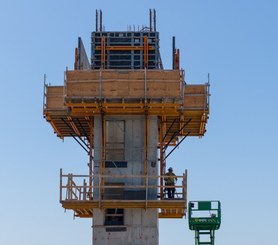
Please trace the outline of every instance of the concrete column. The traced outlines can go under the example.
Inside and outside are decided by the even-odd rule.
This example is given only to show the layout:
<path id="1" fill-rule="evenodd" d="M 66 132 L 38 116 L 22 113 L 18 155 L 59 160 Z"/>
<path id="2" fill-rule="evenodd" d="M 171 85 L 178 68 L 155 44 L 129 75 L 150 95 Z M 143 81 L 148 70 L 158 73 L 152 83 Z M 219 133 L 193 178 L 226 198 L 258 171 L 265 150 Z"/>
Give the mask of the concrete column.
<path id="1" fill-rule="evenodd" d="M 105 225 L 105 218 L 106 210 L 102 209 L 93 209 L 93 245 L 158 245 L 158 209 L 125 208 L 124 212 L 124 220 L 122 225 Z M 122 160 L 127 162 L 127 167 L 117 168 L 107 168 L 105 171 L 106 174 L 119 174 L 131 176 L 140 175 L 144 175 L 144 161 L 145 153 L 144 149 L 145 135 L 145 116 L 107 116 L 106 121 L 124 121 L 124 155 Z M 147 124 L 148 126 L 148 146 L 147 165 L 148 176 L 157 176 L 158 172 L 157 155 L 158 129 L 157 116 L 149 116 Z M 101 160 L 102 133 L 101 132 L 101 117 L 95 117 L 94 138 L 95 155 L 94 172 L 98 173 Z M 123 187 L 123 194 L 122 199 L 132 201 L 141 200 L 145 200 L 146 196 L 146 189 L 138 189 Z M 119 180 L 124 182 L 124 185 L 142 185 L 145 183 L 144 178 L 128 178 Z M 157 199 L 157 188 L 153 188 L 147 192 L 148 199 Z M 156 178 L 148 178 L 149 185 L 157 185 L 158 181 Z M 115 142 L 121 133 L 116 131 L 121 129 L 115 128 L 115 137 L 111 136 Z M 118 182 L 118 179 L 105 179 L 109 182 Z M 121 144 L 114 144 L 118 146 Z"/>

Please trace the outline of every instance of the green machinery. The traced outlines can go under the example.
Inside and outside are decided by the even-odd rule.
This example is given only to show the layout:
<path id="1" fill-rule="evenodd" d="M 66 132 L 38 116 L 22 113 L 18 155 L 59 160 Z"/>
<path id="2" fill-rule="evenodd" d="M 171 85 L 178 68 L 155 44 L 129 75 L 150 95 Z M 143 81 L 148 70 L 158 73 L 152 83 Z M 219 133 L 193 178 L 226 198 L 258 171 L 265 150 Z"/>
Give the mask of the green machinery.
<path id="1" fill-rule="evenodd" d="M 218 230 L 220 228 L 221 220 L 221 205 L 220 201 L 191 201 L 188 206 L 189 208 L 189 214 L 188 218 L 189 222 L 189 229 L 195 231 L 195 245 L 200 245 L 205 244 L 210 245 L 214 245 L 215 237 L 215 230 Z"/>

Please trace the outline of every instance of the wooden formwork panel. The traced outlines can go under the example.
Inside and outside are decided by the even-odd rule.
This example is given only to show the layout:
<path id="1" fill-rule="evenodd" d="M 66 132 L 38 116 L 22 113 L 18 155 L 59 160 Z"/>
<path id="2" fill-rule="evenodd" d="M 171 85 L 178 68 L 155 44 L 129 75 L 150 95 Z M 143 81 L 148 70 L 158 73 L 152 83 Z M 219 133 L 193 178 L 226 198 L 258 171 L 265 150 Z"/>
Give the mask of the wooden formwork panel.
<path id="1" fill-rule="evenodd" d="M 91 80 L 99 80 L 100 76 L 100 72 L 99 71 L 87 70 L 85 71 L 66 71 L 66 80 L 69 81 L 74 81 Z"/>
<path id="2" fill-rule="evenodd" d="M 164 80 L 162 81 L 169 80 L 180 80 L 180 71 L 178 70 L 161 70 L 157 71 L 157 70 L 155 71 L 148 71 L 147 74 L 147 78 L 151 80 L 153 79 L 156 80 Z"/>
<path id="3" fill-rule="evenodd" d="M 49 86 L 47 87 L 46 96 L 46 106 L 48 110 L 59 110 L 64 109 L 64 98 L 63 94 L 64 88 L 63 86 Z"/>
<path id="4" fill-rule="evenodd" d="M 66 77 L 67 81 L 71 81 L 94 80 L 100 80 L 100 78 L 105 79 L 103 80 L 110 79 L 133 80 L 143 80 L 146 74 L 147 79 L 162 80 L 180 80 L 180 71 L 178 70 L 149 70 L 145 72 L 144 70 L 130 70 L 132 71 L 124 70 L 121 71 L 117 70 L 88 70 L 84 71 L 67 71 L 66 73 Z"/>
<path id="5" fill-rule="evenodd" d="M 208 99 L 207 86 L 206 84 L 202 85 L 187 85 L 185 86 L 184 95 L 184 108 L 193 108 L 191 109 L 197 108 L 195 109 L 200 108 L 207 109 L 207 103 Z"/>
<path id="6" fill-rule="evenodd" d="M 206 84 L 197 84 L 199 85 L 193 84 L 195 85 L 185 85 L 185 95 L 190 94 L 203 94 L 203 95 L 207 94 L 207 89 L 208 85 Z"/>
<path id="7" fill-rule="evenodd" d="M 179 71 L 152 71 L 146 73 L 146 84 L 145 81 L 145 71 L 102 71 L 100 75 L 100 71 L 67 71 L 66 88 L 66 98 L 82 98 L 86 97 L 99 98 L 99 97 L 106 98 L 145 98 L 145 94 L 147 98 L 176 98 L 182 96 L 180 85 L 180 78 Z M 145 83 L 146 85 L 146 92 L 145 89 Z"/>
<path id="8" fill-rule="evenodd" d="M 140 71 L 118 71 L 108 70 L 106 71 L 102 71 L 101 75 L 104 80 L 114 79 L 121 80 L 143 80 L 144 78 L 144 72 Z"/>
<path id="9" fill-rule="evenodd" d="M 84 82 L 71 82 L 67 84 L 66 97 L 71 98 L 80 98 L 87 97 L 98 98 L 100 97 L 105 98 L 145 98 L 145 88 L 144 81 L 123 81 L 113 80 L 107 81 L 103 80 L 101 87 L 99 82 L 91 81 L 90 83 Z M 147 81 L 146 98 L 180 98 L 181 96 L 180 86 L 179 82 L 171 81 L 167 81 L 162 84 L 155 81 Z"/>
<path id="10" fill-rule="evenodd" d="M 190 108 L 194 109 L 194 108 L 198 109 L 196 108 L 202 109 L 206 109 L 207 105 L 207 98 L 204 96 L 190 96 L 186 97 L 185 95 L 184 102 L 184 108 L 187 109 L 185 108 Z"/>

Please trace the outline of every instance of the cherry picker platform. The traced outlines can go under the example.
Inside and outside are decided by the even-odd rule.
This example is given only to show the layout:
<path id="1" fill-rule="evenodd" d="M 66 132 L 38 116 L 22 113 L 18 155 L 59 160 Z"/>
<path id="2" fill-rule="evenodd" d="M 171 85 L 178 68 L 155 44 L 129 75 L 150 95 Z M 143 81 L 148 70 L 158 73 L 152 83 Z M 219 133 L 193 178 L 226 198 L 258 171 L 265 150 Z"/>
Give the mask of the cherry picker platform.
<path id="1" fill-rule="evenodd" d="M 195 245 L 214 245 L 215 237 L 215 230 L 219 230 L 221 223 L 221 205 L 220 201 L 190 201 L 188 207 L 189 205 L 189 218 L 188 218 L 190 230 L 195 230 Z"/>

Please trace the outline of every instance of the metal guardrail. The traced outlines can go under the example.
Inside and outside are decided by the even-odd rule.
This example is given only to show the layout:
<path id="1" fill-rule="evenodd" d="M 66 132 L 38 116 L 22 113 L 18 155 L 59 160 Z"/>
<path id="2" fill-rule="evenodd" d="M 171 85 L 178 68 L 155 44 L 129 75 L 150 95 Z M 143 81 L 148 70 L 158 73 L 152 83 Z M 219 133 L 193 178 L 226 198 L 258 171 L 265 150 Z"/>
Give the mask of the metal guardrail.
<path id="1" fill-rule="evenodd" d="M 47 91 L 48 84 L 47 83 L 46 74 L 44 74 L 44 79 L 43 94 L 43 113 L 45 111 L 47 107 L 46 103 Z"/>
<path id="2" fill-rule="evenodd" d="M 63 174 L 61 168 L 60 173 L 60 201 L 88 201 L 95 200 L 99 201 L 104 200 L 160 200 L 167 199 L 165 188 L 166 186 L 157 184 L 161 178 L 163 179 L 170 176 L 164 175 L 160 176 L 132 175 L 85 175 Z M 176 190 L 174 199 L 182 200 L 186 201 L 187 191 L 187 170 L 183 175 L 175 176 L 177 179 L 177 184 L 173 186 L 167 186 L 167 188 L 175 188 Z M 90 177 L 93 179 L 92 184 L 89 183 Z"/>

